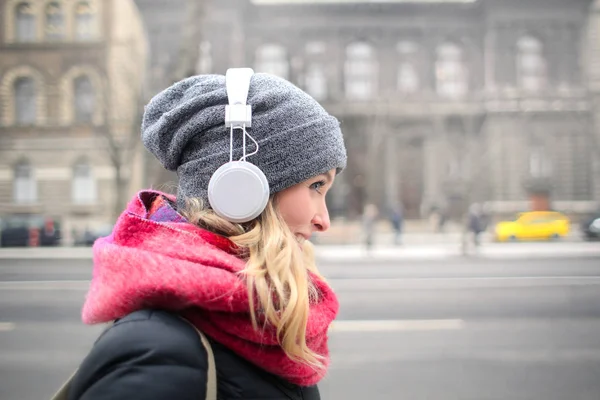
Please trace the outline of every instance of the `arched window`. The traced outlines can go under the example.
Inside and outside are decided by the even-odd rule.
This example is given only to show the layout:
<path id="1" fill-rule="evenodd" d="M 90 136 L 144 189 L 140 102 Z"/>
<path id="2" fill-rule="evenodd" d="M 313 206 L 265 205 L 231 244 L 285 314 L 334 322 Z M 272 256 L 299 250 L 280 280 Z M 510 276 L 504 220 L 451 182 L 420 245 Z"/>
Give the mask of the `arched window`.
<path id="1" fill-rule="evenodd" d="M 440 96 L 450 98 L 459 98 L 465 95 L 468 90 L 468 86 L 467 69 L 465 65 L 463 48 L 453 43 L 446 43 L 439 46 L 437 50 L 436 71 L 437 92 Z"/>
<path id="2" fill-rule="evenodd" d="M 79 160 L 73 167 L 72 194 L 72 200 L 74 204 L 91 204 L 96 202 L 97 198 L 97 190 L 96 181 L 93 176 L 92 168 L 86 160 Z"/>
<path id="3" fill-rule="evenodd" d="M 349 99 L 360 100 L 367 100 L 373 98 L 377 90 L 377 63 L 374 50 L 370 44 L 362 42 L 358 42 L 348 45 L 346 49 L 345 74 L 345 87 L 346 95 Z"/>
<path id="4" fill-rule="evenodd" d="M 287 52 L 284 46 L 272 44 L 267 44 L 259 47 L 256 51 L 256 57 L 255 68 L 256 72 L 260 72 L 269 73 L 287 79 L 289 75 L 289 65 Z"/>
<path id="5" fill-rule="evenodd" d="M 542 44 L 538 39 L 528 36 L 520 39 L 517 44 L 517 69 L 518 83 L 520 88 L 529 91 L 535 92 L 543 89 L 547 81 L 547 65 L 543 53 L 543 48 Z"/>
<path id="6" fill-rule="evenodd" d="M 16 204 L 27 204 L 37 202 L 37 184 L 34 175 L 33 167 L 26 161 L 22 161 L 15 165 L 14 169 L 13 192 L 13 199 Z"/>
<path id="7" fill-rule="evenodd" d="M 400 93 L 405 94 L 412 94 L 417 92 L 420 87 L 420 77 L 416 65 L 416 61 L 415 59 L 418 49 L 417 45 L 413 42 L 409 41 L 402 41 L 397 44 L 396 48 L 399 54 L 399 61 L 397 73 L 397 88 Z"/>
<path id="8" fill-rule="evenodd" d="M 15 37 L 17 42 L 31 42 L 36 40 L 36 16 L 31 2 L 21 2 L 16 5 L 15 12 Z"/>
<path id="9" fill-rule="evenodd" d="M 92 121 L 96 105 L 94 89 L 91 81 L 89 77 L 85 75 L 83 75 L 76 78 L 73 83 L 74 96 L 73 97 L 74 101 L 75 121 L 79 123 L 88 123 Z"/>
<path id="10" fill-rule="evenodd" d="M 328 92 L 326 77 L 325 72 L 323 67 L 320 63 L 316 62 L 312 62 L 307 65 L 305 75 L 305 89 L 311 96 L 317 100 L 323 100 L 327 98 Z"/>
<path id="11" fill-rule="evenodd" d="M 199 50 L 196 71 L 199 74 L 208 74 L 212 72 L 213 65 L 212 62 L 212 47 L 210 41 L 202 41 L 199 46 Z"/>
<path id="12" fill-rule="evenodd" d="M 419 91 L 420 83 L 419 76 L 415 66 L 413 63 L 404 61 L 399 64 L 398 69 L 398 81 L 397 83 L 399 92 L 406 94 L 413 94 Z"/>
<path id="13" fill-rule="evenodd" d="M 89 1 L 80 1 L 75 4 L 75 36 L 76 40 L 83 41 L 94 39 L 96 19 L 96 15 Z"/>
<path id="14" fill-rule="evenodd" d="M 305 90 L 313 97 L 317 100 L 323 100 L 327 98 L 328 94 L 328 90 L 323 57 L 325 56 L 326 50 L 326 45 L 322 42 L 308 42 L 305 48 L 307 60 L 304 73 L 304 82 Z"/>
<path id="15" fill-rule="evenodd" d="M 60 2 L 51 2 L 47 4 L 45 12 L 45 33 L 46 39 L 51 40 L 58 40 L 64 38 L 65 32 L 65 16 L 63 7 Z"/>
<path id="16" fill-rule="evenodd" d="M 37 117 L 37 106 L 36 101 L 37 99 L 35 81 L 30 77 L 20 77 L 15 80 L 14 85 L 15 122 L 19 125 L 28 125 L 35 124 Z"/>
<path id="17" fill-rule="evenodd" d="M 529 157 L 529 173 L 532 178 L 546 178 L 551 176 L 552 172 L 552 163 L 544 147 L 540 145 L 534 145 L 530 148 Z"/>

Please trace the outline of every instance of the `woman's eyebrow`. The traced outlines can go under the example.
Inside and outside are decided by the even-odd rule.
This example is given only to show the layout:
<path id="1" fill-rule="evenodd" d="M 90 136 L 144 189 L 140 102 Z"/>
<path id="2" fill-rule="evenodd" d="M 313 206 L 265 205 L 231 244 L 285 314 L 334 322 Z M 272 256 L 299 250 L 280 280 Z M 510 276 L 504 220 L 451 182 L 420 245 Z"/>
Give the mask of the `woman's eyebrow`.
<path id="1" fill-rule="evenodd" d="M 329 183 L 331 183 L 333 180 L 333 173 L 331 171 L 328 171 L 328 172 L 321 175 L 324 176 L 328 182 Z"/>

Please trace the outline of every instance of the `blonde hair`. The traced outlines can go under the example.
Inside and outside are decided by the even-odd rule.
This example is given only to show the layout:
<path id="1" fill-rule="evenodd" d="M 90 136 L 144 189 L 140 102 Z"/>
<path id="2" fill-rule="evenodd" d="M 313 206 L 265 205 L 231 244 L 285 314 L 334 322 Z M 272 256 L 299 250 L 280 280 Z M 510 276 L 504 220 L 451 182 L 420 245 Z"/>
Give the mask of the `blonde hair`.
<path id="1" fill-rule="evenodd" d="M 239 247 L 241 256 L 246 260 L 246 267 L 241 273 L 246 281 L 250 303 L 250 314 L 254 329 L 258 331 L 257 307 L 260 315 L 264 317 L 264 325 L 269 324 L 275 327 L 279 344 L 289 358 L 306 364 L 318 369 L 324 367 L 323 358 L 308 347 L 306 341 L 306 331 L 310 304 L 317 300 L 318 294 L 309 276 L 310 271 L 322 280 L 315 265 L 312 245 L 306 240 L 300 249 L 298 241 L 277 210 L 276 197 L 271 197 L 264 211 L 258 218 L 244 225 L 232 223 L 216 215 L 211 208 L 205 208 L 201 199 L 186 199 L 186 208 L 180 212 L 189 221 L 205 229 L 227 237 Z M 258 299 L 258 307 L 254 302 Z"/>

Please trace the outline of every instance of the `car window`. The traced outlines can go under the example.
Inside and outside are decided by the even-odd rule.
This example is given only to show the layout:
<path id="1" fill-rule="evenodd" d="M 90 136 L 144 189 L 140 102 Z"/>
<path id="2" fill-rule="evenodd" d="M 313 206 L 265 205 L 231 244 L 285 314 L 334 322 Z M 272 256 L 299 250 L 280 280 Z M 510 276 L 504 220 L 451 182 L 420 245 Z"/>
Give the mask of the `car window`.
<path id="1" fill-rule="evenodd" d="M 550 223 L 555 220 L 550 218 L 544 217 L 546 218 L 538 218 L 531 221 L 532 224 L 541 224 Z"/>
<path id="2" fill-rule="evenodd" d="M 518 222 L 525 224 L 529 224 L 533 222 L 536 218 L 534 216 L 526 214 L 522 214 L 518 219 Z"/>
<path id="3" fill-rule="evenodd" d="M 26 216 L 21 216 L 15 215 L 17 216 L 10 216 L 4 219 L 3 228 L 8 229 L 14 228 L 27 227 L 29 224 Z"/>

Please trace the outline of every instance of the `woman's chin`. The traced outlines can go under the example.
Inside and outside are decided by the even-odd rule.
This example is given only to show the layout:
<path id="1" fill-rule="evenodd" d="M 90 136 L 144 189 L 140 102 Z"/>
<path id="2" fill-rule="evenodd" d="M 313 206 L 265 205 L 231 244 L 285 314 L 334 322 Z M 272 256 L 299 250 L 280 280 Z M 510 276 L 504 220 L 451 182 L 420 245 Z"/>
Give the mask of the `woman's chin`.
<path id="1" fill-rule="evenodd" d="M 306 240 L 304 237 L 296 236 L 296 241 L 301 251 L 303 251 Z"/>

